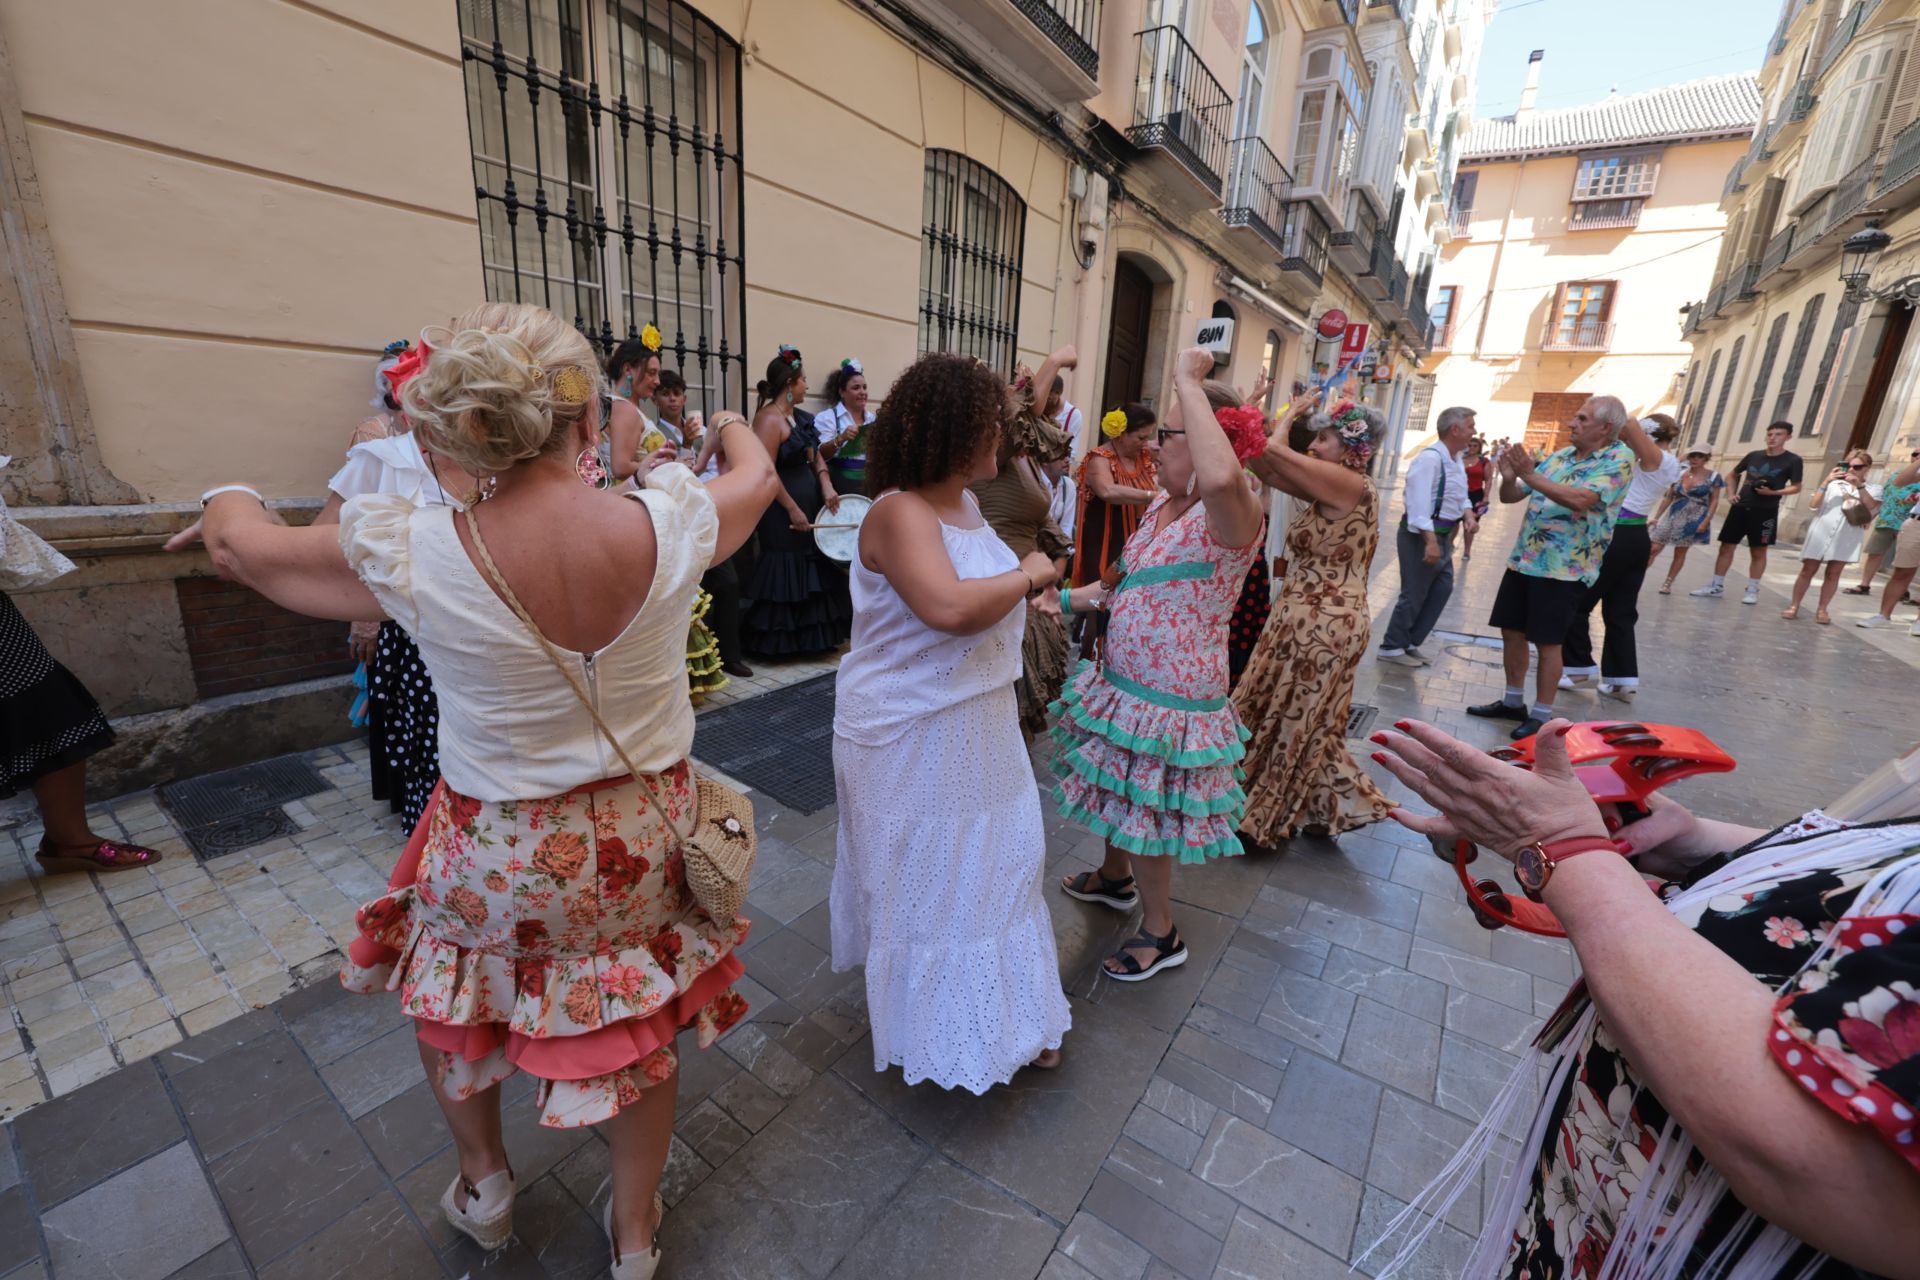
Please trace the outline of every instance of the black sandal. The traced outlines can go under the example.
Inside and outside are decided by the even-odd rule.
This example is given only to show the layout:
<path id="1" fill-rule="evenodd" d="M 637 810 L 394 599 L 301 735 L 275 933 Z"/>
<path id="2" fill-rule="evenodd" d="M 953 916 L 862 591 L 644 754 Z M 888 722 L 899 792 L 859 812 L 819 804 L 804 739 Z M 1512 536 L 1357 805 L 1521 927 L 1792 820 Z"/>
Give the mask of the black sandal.
<path id="1" fill-rule="evenodd" d="M 1110 979 L 1123 982 L 1136 982 L 1143 981 L 1166 969 L 1184 965 L 1188 957 L 1188 950 L 1174 928 L 1160 938 L 1149 933 L 1143 928 L 1109 959 L 1117 960 L 1122 967 L 1119 972 L 1102 964 L 1102 972 Z M 1142 966 L 1129 951 L 1142 947 L 1152 947 L 1157 954 L 1149 964 Z"/>
<path id="2" fill-rule="evenodd" d="M 1121 911 L 1130 911 L 1138 901 L 1138 892 L 1132 886 L 1134 882 L 1132 875 L 1109 881 L 1102 872 L 1096 870 L 1063 879 L 1061 887 L 1063 892 L 1076 899 L 1109 907 Z"/>

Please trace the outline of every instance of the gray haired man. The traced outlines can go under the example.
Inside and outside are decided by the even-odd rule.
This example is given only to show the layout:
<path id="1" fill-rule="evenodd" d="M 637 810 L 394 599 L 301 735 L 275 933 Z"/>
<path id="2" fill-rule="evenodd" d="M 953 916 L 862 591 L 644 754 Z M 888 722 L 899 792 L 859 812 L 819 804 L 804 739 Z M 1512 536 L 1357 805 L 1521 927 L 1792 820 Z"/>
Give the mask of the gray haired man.
<path id="1" fill-rule="evenodd" d="M 1476 411 L 1466 407 L 1450 407 L 1439 414 L 1437 442 L 1419 453 L 1409 465 L 1404 485 L 1404 512 L 1395 538 L 1401 585 L 1399 596 L 1377 656 L 1380 660 L 1412 667 L 1428 666 L 1430 659 L 1418 649 L 1429 637 L 1452 593 L 1454 582 L 1453 544 L 1456 528 L 1475 519 L 1468 502 L 1468 479 L 1460 457 L 1474 435 Z"/>

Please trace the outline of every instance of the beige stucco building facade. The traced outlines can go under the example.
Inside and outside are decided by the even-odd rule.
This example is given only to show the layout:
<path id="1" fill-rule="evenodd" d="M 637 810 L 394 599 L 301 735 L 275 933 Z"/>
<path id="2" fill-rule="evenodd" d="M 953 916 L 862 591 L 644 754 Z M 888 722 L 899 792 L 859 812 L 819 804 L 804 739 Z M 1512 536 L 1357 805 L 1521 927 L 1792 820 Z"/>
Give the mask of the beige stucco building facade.
<path id="1" fill-rule="evenodd" d="M 1457 235 L 1441 254 L 1432 307 L 1434 353 L 1429 361 L 1439 403 L 1474 406 L 1482 435 L 1558 447 L 1565 420 L 1588 394 L 1616 394 L 1634 413 L 1678 412 L 1689 351 L 1675 324 L 1680 309 L 1705 289 L 1720 251 L 1726 218 L 1718 206 L 1726 169 L 1743 151 L 1761 106 L 1752 75 L 1719 77 L 1561 110 L 1536 112 L 1529 106 L 1544 64 L 1535 56 L 1521 108 L 1511 117 L 1479 121 L 1466 141 L 1452 209 Z"/>
<path id="2" fill-rule="evenodd" d="M 1920 340 L 1912 321 L 1920 295 L 1920 2 L 1897 0 L 1867 5 L 1812 0 L 1784 0 L 1759 80 L 1767 110 L 1748 148 L 1727 166 L 1721 190 L 1730 228 L 1711 283 L 1701 289 L 1683 327 L 1692 350 L 1686 418 L 1712 443 L 1723 469 L 1753 447 L 1766 423 L 1785 419 L 1797 428 L 1792 448 L 1804 457 L 1809 484 L 1852 448 L 1866 448 L 1876 459 L 1869 478 L 1876 482 L 1920 445 Z M 1805 503 L 1790 501 L 1783 512 L 1782 537 L 1797 539 L 1811 515 Z M 1843 251 L 1850 237 L 1871 228 L 1870 253 L 1852 258 Z"/>
<path id="3" fill-rule="evenodd" d="M 15 599 L 114 716 L 123 740 L 95 765 L 109 790 L 348 736 L 345 629 L 298 618 L 212 578 L 204 555 L 161 552 L 209 484 L 242 479 L 306 519 L 369 403 L 378 350 L 489 296 L 545 303 L 607 346 L 653 321 L 705 407 L 742 404 L 781 342 L 801 347 L 819 385 L 842 357 L 859 357 L 878 393 L 924 349 L 964 350 L 1007 370 L 1071 341 L 1083 355 L 1068 388 L 1091 422 L 1122 398 L 1162 398 L 1176 351 L 1216 314 L 1236 321 L 1222 376 L 1244 387 L 1271 372 L 1279 405 L 1339 352 L 1308 335 L 1329 306 L 1372 325 L 1365 396 L 1407 420 L 1425 337 L 1425 272 L 1439 239 L 1487 5 L 1472 0 L 625 0 L 216 1 L 173 7 L 114 0 L 26 0 L 0 7 L 0 220 L 8 251 L 0 282 L 0 484 L 15 513 L 77 559 L 79 573 Z"/>

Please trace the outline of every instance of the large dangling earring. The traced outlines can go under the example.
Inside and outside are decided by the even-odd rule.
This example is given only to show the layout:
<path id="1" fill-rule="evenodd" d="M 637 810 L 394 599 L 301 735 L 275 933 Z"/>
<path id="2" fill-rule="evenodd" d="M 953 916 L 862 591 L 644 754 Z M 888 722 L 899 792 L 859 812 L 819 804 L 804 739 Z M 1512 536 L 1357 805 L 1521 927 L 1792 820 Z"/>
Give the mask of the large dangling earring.
<path id="1" fill-rule="evenodd" d="M 468 505 L 476 506 L 494 497 L 497 491 L 499 473 L 490 473 L 480 480 Z"/>
<path id="2" fill-rule="evenodd" d="M 576 456 L 576 471 L 582 482 L 594 489 L 605 489 L 609 487 L 611 478 L 610 473 L 600 460 L 596 446 L 589 445 Z"/>
<path id="3" fill-rule="evenodd" d="M 1186 487 L 1185 494 L 1189 497 L 1193 496 L 1197 489 L 1197 473 L 1189 477 L 1189 481 Z"/>

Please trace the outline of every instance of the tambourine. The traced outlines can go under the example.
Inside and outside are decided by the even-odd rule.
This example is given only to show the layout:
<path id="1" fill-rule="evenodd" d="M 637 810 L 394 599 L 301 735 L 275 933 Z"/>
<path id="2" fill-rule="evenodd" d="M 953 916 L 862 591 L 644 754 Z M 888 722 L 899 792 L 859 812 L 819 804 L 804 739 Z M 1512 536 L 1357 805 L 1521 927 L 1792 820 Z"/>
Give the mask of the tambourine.
<path id="1" fill-rule="evenodd" d="M 1597 805 L 1615 805 L 1622 817 L 1608 820 L 1611 831 L 1648 815 L 1647 797 L 1664 786 L 1697 774 L 1731 772 L 1736 761 L 1700 732 L 1685 727 L 1631 722 L 1598 722 L 1573 725 L 1564 739 L 1575 773 Z M 1566 932 L 1546 905 L 1510 893 L 1494 879 L 1475 878 L 1468 869 L 1479 853 L 1474 843 L 1462 838 L 1450 852 L 1435 841 L 1435 855 L 1454 864 L 1476 921 L 1488 931 L 1508 927 L 1543 936 L 1564 937 Z M 1534 766 L 1534 736 L 1488 752 L 1495 758 L 1529 770 Z"/>

